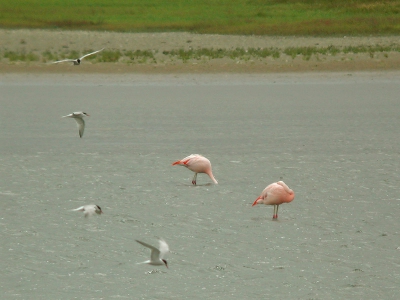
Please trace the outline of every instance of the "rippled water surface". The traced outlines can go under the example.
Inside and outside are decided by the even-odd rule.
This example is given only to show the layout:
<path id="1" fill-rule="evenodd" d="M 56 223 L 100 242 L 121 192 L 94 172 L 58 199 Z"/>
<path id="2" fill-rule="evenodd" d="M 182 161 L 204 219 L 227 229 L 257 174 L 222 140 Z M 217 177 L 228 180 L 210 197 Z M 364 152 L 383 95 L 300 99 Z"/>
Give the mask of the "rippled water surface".
<path id="1" fill-rule="evenodd" d="M 396 299 L 400 291 L 400 206 L 399 183 L 400 74 L 280 75 L 178 75 L 174 76 L 70 75 L 0 75 L 0 204 L 1 266 L 0 285 L 4 299 L 362 299 Z M 278 221 L 272 221 L 272 206 L 250 206 L 267 184 L 283 179 L 296 193 L 295 201 L 280 207 Z M 200 153 L 211 160 L 218 185 L 213 185 L 205 174 L 198 175 L 198 186 L 191 186 L 192 171 L 170 164 L 192 153 Z M 167 257 L 169 268 L 136 264 L 149 258 L 149 250 L 134 241 L 138 239 L 157 246 L 157 236 L 166 239 L 171 249 Z M 80 140 L 74 120 L 60 117 L 75 111 L 88 112 L 84 136 Z M 100 205 L 105 214 L 85 219 L 82 214 L 70 210 L 91 202 Z"/>

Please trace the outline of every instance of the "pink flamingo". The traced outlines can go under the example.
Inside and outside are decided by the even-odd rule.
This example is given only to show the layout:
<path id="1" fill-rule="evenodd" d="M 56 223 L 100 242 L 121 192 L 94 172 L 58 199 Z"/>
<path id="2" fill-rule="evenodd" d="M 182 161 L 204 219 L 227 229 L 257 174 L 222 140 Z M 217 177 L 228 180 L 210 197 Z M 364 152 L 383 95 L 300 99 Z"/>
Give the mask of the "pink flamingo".
<path id="1" fill-rule="evenodd" d="M 293 191 L 282 181 L 278 181 L 267 186 L 263 191 L 260 196 L 256 199 L 252 205 L 253 206 L 258 205 L 256 204 L 274 205 L 274 209 L 273 220 L 276 220 L 278 217 L 278 209 L 280 204 L 284 203 L 288 203 L 294 200 L 295 195 Z"/>
<path id="2" fill-rule="evenodd" d="M 192 180 L 192 184 L 196 186 L 196 182 L 197 174 L 200 173 L 204 173 L 208 175 L 213 181 L 216 184 L 218 184 L 217 180 L 213 177 L 212 171 L 211 164 L 209 160 L 203 156 L 198 154 L 192 154 L 184 158 L 173 163 L 172 165 L 179 165 L 187 167 L 187 168 L 192 171 L 196 173 L 195 174 Z"/>

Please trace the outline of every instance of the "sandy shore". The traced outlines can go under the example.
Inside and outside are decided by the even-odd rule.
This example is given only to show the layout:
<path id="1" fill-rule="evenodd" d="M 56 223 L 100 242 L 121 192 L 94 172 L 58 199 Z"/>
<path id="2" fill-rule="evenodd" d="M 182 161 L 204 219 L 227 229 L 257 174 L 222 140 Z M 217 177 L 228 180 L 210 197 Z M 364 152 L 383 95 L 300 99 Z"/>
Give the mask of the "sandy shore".
<path id="1" fill-rule="evenodd" d="M 226 50 L 240 48 L 274 48 L 282 51 L 289 47 L 310 47 L 325 48 L 331 46 L 342 48 L 348 46 L 387 46 L 400 44 L 398 36 L 372 37 L 332 37 L 328 38 L 310 37 L 235 36 L 231 35 L 204 35 L 188 33 L 126 33 L 74 31 L 36 30 L 1 30 L 0 31 L 0 73 L 9 72 L 84 73 L 88 72 L 111 73 L 214 73 L 222 72 L 249 73 L 284 72 L 331 71 L 361 71 L 400 70 L 400 52 L 389 52 L 361 53 L 340 53 L 336 55 L 313 55 L 308 61 L 301 55 L 293 58 L 282 53 L 279 58 L 263 58 L 246 57 L 232 59 L 228 57 L 217 59 L 190 59 L 185 62 L 162 53 L 166 51 L 182 49 L 186 50 L 205 48 Z M 43 55 L 45 51 L 60 55 L 74 51 L 81 53 L 89 49 L 98 49 L 103 48 L 114 51 L 122 51 L 151 50 L 154 54 L 156 60 L 142 61 L 128 61 L 123 56 L 116 63 L 102 63 L 94 61 L 86 60 L 78 67 L 66 63 L 54 65 L 45 60 Z M 38 60 L 29 62 L 11 61 L 3 55 L 8 51 L 19 53 L 31 53 L 37 56 Z"/>

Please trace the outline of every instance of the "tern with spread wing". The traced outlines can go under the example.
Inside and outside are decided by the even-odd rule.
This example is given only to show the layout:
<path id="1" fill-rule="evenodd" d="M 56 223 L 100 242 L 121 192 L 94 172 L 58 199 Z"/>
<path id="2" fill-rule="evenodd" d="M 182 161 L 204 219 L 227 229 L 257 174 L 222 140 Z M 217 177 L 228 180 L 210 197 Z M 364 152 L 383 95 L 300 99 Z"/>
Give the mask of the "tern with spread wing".
<path id="1" fill-rule="evenodd" d="M 163 258 L 166 253 L 169 252 L 169 247 L 167 243 L 163 239 L 159 239 L 159 249 L 141 241 L 137 240 L 136 241 L 146 247 L 150 248 L 151 250 L 151 259 L 138 264 L 162 265 L 165 265 L 168 269 L 168 264 L 166 260 L 164 259 Z"/>
<path id="2" fill-rule="evenodd" d="M 101 214 L 103 213 L 101 207 L 97 205 L 93 204 L 89 205 L 85 205 L 80 207 L 76 209 L 73 209 L 73 211 L 81 211 L 85 214 L 84 215 L 86 218 L 95 214 Z"/>
<path id="3" fill-rule="evenodd" d="M 81 139 L 82 137 L 84 132 L 85 126 L 85 122 L 83 118 L 83 117 L 88 116 L 90 115 L 84 112 L 72 112 L 74 113 L 64 116 L 63 117 L 63 118 L 67 117 L 72 118 L 74 118 L 77 123 L 79 131 L 79 135 Z"/>
<path id="4" fill-rule="evenodd" d="M 105 49 L 103 47 L 102 49 L 95 51 L 91 53 L 86 54 L 81 57 L 77 59 L 66 59 L 53 62 L 53 64 L 59 63 L 62 62 L 73 62 L 74 65 L 80 65 L 82 59 L 88 56 L 92 55 L 101 51 Z"/>

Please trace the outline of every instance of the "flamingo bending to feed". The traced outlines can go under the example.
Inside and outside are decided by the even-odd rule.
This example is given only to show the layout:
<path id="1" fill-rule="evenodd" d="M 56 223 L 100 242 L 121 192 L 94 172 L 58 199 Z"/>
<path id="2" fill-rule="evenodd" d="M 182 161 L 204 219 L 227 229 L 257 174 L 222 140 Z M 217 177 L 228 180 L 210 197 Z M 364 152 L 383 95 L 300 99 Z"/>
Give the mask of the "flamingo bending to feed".
<path id="1" fill-rule="evenodd" d="M 253 206 L 258 205 L 256 204 L 274 205 L 274 209 L 273 220 L 276 220 L 278 217 L 278 209 L 280 204 L 284 203 L 288 203 L 294 200 L 295 195 L 293 191 L 282 181 L 278 181 L 267 186 L 263 191 L 260 196 L 256 199 L 252 205 Z"/>
<path id="2" fill-rule="evenodd" d="M 192 185 L 196 185 L 197 174 L 200 173 L 204 173 L 208 175 L 213 181 L 216 184 L 218 184 L 217 180 L 213 177 L 212 171 L 211 164 L 209 160 L 203 156 L 198 154 L 192 154 L 184 158 L 173 163 L 172 165 L 179 165 L 187 167 L 187 168 L 192 171 L 196 173 L 195 174 L 192 180 Z"/>

